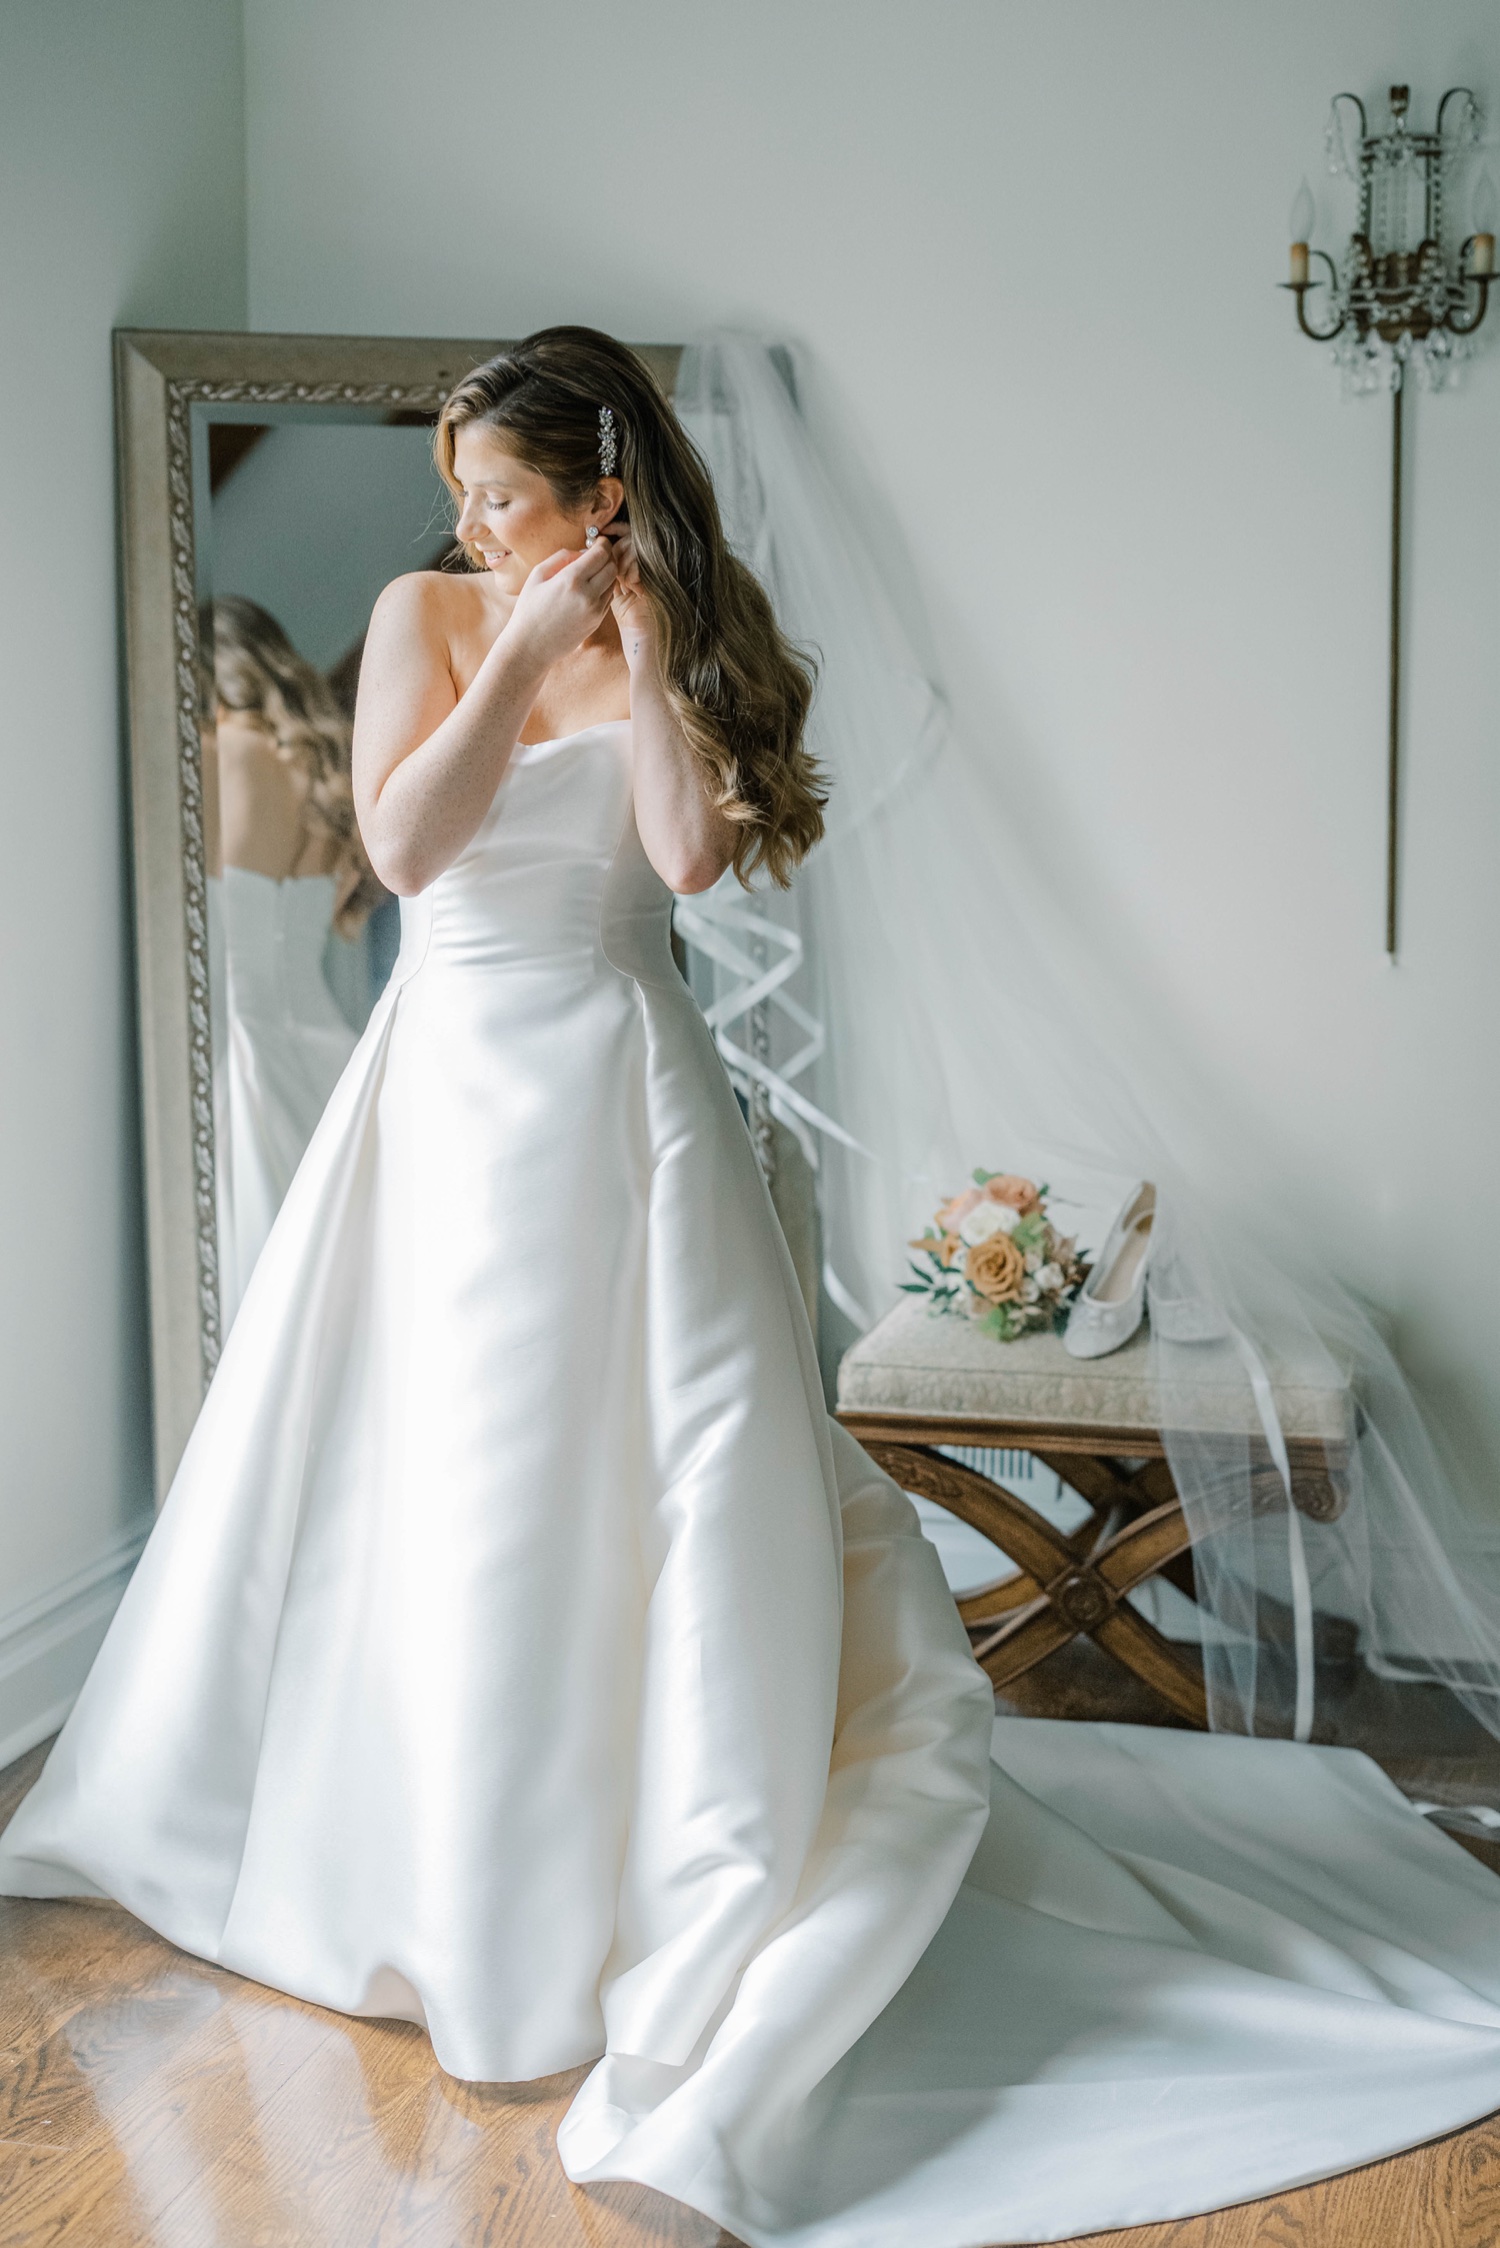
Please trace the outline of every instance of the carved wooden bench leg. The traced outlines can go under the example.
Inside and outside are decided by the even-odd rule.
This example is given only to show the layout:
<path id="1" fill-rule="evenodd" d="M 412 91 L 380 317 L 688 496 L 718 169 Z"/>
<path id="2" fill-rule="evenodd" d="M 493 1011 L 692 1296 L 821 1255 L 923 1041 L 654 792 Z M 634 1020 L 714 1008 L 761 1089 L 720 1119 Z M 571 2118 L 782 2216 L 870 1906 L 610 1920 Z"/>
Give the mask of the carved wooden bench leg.
<path id="1" fill-rule="evenodd" d="M 1106 1504 L 1123 1505 L 1134 1515 L 1178 1500 L 1170 1464 L 1163 1458 L 1144 1459 L 1127 1471 L 1115 1459 L 1072 1453 L 1061 1454 L 1038 1450 L 1033 1456 L 1099 1512 Z M 1187 1548 L 1164 1563 L 1157 1572 L 1190 1600 L 1197 1601 L 1197 1586 L 1190 1542 Z"/>
<path id="2" fill-rule="evenodd" d="M 1013 1493 L 927 1447 L 865 1439 L 867 1451 L 903 1488 L 933 1499 L 986 1536 L 1017 1565 L 1020 1575 L 978 1588 L 957 1602 L 979 1660 L 997 1687 L 1006 1685 L 1078 1635 L 1087 1633 L 1116 1660 L 1145 1681 L 1191 1724 L 1207 1727 L 1207 1708 L 1200 1666 L 1178 1650 L 1127 1604 L 1126 1593 L 1188 1554 L 1191 1536 L 1175 1494 L 1100 1540 L 1105 1523 L 1126 1511 L 1132 1479 L 1105 1460 L 1091 1460 L 1083 1497 L 1093 1510 L 1091 1521 L 1065 1536 Z M 1084 1460 L 1070 1456 L 1066 1478 L 1075 1489 Z"/>
<path id="3" fill-rule="evenodd" d="M 1020 1675 L 1072 1637 L 1086 1633 L 1116 1659 L 1157 1691 L 1180 1716 L 1205 1729 L 1209 1718 L 1200 1664 L 1173 1646 L 1126 1602 L 1125 1595 L 1190 1547 L 1190 1534 L 1180 1506 L 1175 1500 L 1150 1511 L 1104 1542 L 1085 1562 L 1073 1562 L 1043 1586 L 1037 1601 L 975 1644 L 975 1654 L 998 1688 Z"/>

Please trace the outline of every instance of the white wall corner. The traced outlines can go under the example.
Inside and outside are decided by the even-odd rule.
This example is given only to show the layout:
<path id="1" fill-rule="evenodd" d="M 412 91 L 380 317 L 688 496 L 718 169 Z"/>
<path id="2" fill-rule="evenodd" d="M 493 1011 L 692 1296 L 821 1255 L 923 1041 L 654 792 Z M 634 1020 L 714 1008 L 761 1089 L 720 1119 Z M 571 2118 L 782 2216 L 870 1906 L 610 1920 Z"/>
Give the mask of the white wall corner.
<path id="1" fill-rule="evenodd" d="M 122 1533 L 88 1565 L 32 1601 L 0 1617 L 0 1770 L 58 1729 L 69 1712 L 99 1648 L 150 1531 L 149 1518 Z"/>

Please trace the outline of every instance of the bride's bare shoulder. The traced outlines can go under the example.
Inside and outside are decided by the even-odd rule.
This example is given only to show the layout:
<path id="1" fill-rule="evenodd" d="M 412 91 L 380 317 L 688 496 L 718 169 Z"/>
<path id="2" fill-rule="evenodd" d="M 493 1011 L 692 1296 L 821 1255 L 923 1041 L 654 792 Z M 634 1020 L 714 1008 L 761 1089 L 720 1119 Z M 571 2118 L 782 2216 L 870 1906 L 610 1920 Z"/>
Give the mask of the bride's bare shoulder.
<path id="1" fill-rule="evenodd" d="M 458 573 L 432 570 L 408 573 L 388 583 L 377 600 L 372 622 L 446 644 L 483 628 L 494 606 L 491 580 L 479 573 Z"/>

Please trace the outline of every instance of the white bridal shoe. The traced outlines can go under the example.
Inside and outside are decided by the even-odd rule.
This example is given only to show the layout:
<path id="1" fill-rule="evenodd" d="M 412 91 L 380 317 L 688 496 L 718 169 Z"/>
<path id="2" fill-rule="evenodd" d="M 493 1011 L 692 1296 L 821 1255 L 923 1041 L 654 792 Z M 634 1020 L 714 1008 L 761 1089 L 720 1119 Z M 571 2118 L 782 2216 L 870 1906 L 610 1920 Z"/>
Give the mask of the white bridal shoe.
<path id="1" fill-rule="evenodd" d="M 1155 1185 L 1145 1181 L 1132 1191 L 1115 1220 L 1101 1252 L 1072 1307 L 1063 1338 L 1065 1349 L 1076 1358 L 1100 1358 L 1122 1348 L 1138 1330 L 1145 1312 L 1146 1286 L 1156 1205 Z"/>

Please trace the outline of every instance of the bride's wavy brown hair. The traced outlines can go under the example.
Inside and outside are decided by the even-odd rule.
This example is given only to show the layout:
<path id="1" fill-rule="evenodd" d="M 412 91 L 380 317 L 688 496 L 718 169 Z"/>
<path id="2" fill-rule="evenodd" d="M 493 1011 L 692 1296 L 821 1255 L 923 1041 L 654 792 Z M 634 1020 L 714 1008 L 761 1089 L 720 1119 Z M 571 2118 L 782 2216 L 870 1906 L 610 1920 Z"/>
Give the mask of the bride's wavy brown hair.
<path id="1" fill-rule="evenodd" d="M 561 326 L 541 331 L 468 374 L 446 399 L 435 431 L 434 456 L 439 473 L 458 499 L 453 446 L 458 429 L 476 423 L 494 430 L 515 457 L 545 477 L 563 509 L 585 506 L 601 480 L 600 409 L 612 411 L 624 500 L 619 519 L 630 523 L 642 585 L 655 619 L 660 666 L 671 709 L 701 769 L 710 801 L 737 829 L 732 865 L 743 884 L 760 868 L 781 888 L 822 835 L 826 786 L 803 738 L 815 680 L 814 664 L 782 634 L 763 586 L 728 549 L 708 472 L 644 362 L 620 342 L 587 327 Z"/>
<path id="2" fill-rule="evenodd" d="M 308 791 L 302 812 L 305 830 L 334 845 L 335 930 L 351 941 L 387 894 L 372 869 L 356 823 L 351 779 L 350 724 L 325 677 L 296 650 L 276 618 L 253 601 L 239 596 L 221 596 L 213 601 L 211 617 L 214 689 L 219 703 L 259 722 L 273 741 L 277 756 L 304 775 Z"/>

